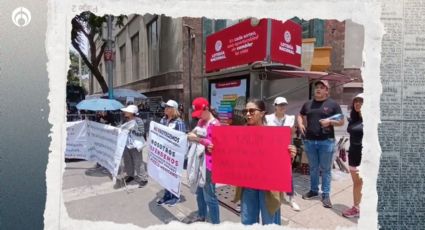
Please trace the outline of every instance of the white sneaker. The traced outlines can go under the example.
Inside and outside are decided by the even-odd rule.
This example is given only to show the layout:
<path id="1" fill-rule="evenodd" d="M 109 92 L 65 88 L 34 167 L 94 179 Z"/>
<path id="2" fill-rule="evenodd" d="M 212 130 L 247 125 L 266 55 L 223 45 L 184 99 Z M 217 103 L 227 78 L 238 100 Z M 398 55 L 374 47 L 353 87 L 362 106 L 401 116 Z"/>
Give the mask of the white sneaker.
<path id="1" fill-rule="evenodd" d="M 290 205 L 294 211 L 300 211 L 300 207 L 299 206 L 295 201 L 291 200 L 290 203 Z"/>

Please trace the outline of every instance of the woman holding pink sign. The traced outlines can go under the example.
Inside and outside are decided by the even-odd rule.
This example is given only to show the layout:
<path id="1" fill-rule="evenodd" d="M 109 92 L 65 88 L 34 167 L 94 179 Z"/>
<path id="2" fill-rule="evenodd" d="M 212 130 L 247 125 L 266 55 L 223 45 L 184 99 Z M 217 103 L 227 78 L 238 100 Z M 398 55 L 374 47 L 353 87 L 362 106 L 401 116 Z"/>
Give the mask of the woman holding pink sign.
<path id="1" fill-rule="evenodd" d="M 283 198 L 283 193 L 281 192 L 267 191 L 258 189 L 244 188 L 237 188 L 235 201 L 241 200 L 241 224 L 248 225 L 259 223 L 260 214 L 263 225 L 270 224 L 274 224 L 281 225 L 280 205 Z M 266 121 L 265 117 L 266 109 L 264 101 L 256 99 L 250 99 L 247 103 L 243 113 L 249 126 L 266 126 Z M 294 146 L 289 145 L 291 157 L 295 156 L 296 150 Z"/>

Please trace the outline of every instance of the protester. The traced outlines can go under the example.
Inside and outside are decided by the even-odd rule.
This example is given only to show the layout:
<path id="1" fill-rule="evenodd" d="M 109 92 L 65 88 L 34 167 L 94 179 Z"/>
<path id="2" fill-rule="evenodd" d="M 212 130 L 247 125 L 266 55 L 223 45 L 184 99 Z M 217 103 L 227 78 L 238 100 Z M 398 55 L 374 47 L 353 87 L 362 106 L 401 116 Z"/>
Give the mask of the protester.
<path id="1" fill-rule="evenodd" d="M 266 121 L 268 126 L 286 126 L 291 128 L 291 133 L 292 135 L 295 131 L 294 126 L 295 120 L 295 116 L 285 114 L 286 110 L 286 106 L 288 105 L 286 98 L 282 97 L 279 97 L 275 98 L 274 103 L 275 112 L 271 114 L 264 116 L 266 117 Z M 299 211 L 300 209 L 299 205 L 295 202 L 294 198 L 293 183 L 293 179 L 292 182 L 292 192 L 286 193 L 286 195 L 287 201 L 294 211 Z"/>
<path id="2" fill-rule="evenodd" d="M 198 185 L 196 193 L 197 197 L 198 215 L 195 219 L 189 222 L 203 222 L 206 220 L 207 214 L 212 224 L 220 224 L 219 207 L 218 200 L 215 191 L 215 184 L 211 181 L 212 159 L 211 152 L 206 149 L 204 157 L 202 159 L 206 162 L 200 162 L 199 164 L 205 163 L 206 167 L 205 172 L 205 180 L 203 186 Z M 207 147 L 212 145 L 212 138 L 211 127 L 220 125 L 216 112 L 210 107 L 208 100 L 202 97 L 197 97 L 192 103 L 194 110 L 192 117 L 199 119 L 196 128 L 188 134 L 188 141 L 199 143 Z M 195 154 L 194 157 L 198 157 Z"/>
<path id="3" fill-rule="evenodd" d="M 281 224 L 280 205 L 283 198 L 283 193 L 279 192 L 267 191 L 258 189 L 244 188 L 237 188 L 235 202 L 241 200 L 241 222 L 245 225 L 249 225 L 259 223 L 259 215 L 261 215 L 262 224 Z M 247 125 L 252 126 L 262 126 L 266 125 L 265 115 L 266 109 L 264 101 L 256 99 L 250 99 L 246 105 L 245 109 L 243 111 L 247 121 Z M 295 156 L 296 150 L 294 146 L 289 146 L 291 157 Z"/>
<path id="4" fill-rule="evenodd" d="M 354 203 L 352 208 L 346 210 L 341 214 L 348 218 L 359 217 L 360 213 L 359 207 L 362 195 L 361 193 L 363 181 L 359 174 L 358 166 L 360 166 L 362 154 L 363 125 L 363 121 L 362 116 L 361 109 L 363 102 L 363 94 L 359 94 L 354 97 L 352 104 L 352 110 L 351 110 L 349 122 L 347 130 L 350 135 L 349 158 L 349 166 L 351 175 L 353 182 L 353 199 Z"/>
<path id="5" fill-rule="evenodd" d="M 144 187 L 148 183 L 146 170 L 143 161 L 143 157 L 142 150 L 140 145 L 143 145 L 138 140 L 144 140 L 143 136 L 145 132 L 143 120 L 137 117 L 138 110 L 137 106 L 133 105 L 129 105 L 121 110 L 124 112 L 124 117 L 125 123 L 121 127 L 129 130 L 129 134 L 123 154 L 124 164 L 124 169 L 127 175 L 124 179 L 127 184 L 133 181 L 137 182 L 140 188 Z M 135 122 L 133 124 L 129 122 Z"/>
<path id="6" fill-rule="evenodd" d="M 324 80 L 320 80 L 314 83 L 314 99 L 310 100 L 304 104 L 297 119 L 300 130 L 305 137 L 304 144 L 309 164 L 310 172 L 310 191 L 302 196 L 303 199 L 310 199 L 319 196 L 319 169 L 321 170 L 322 182 L 322 202 L 324 207 L 328 208 L 332 208 L 332 204 L 330 199 L 331 175 L 331 170 L 335 143 L 334 126 L 342 126 L 344 123 L 342 112 L 340 107 L 334 100 L 329 97 L 329 93 L 330 89 L 328 81 Z M 330 118 L 334 115 L 339 115 L 339 119 Z"/>
<path id="7" fill-rule="evenodd" d="M 161 124 L 182 132 L 186 132 L 186 128 L 184 123 L 180 117 L 180 114 L 178 110 L 178 104 L 176 101 L 172 100 L 168 100 L 167 103 L 163 103 L 162 106 L 165 107 L 164 113 L 165 115 L 160 121 Z M 180 198 L 174 195 L 166 189 L 165 192 L 162 198 L 157 201 L 157 205 L 168 204 L 166 205 L 172 206 L 176 205 L 180 200 Z"/>

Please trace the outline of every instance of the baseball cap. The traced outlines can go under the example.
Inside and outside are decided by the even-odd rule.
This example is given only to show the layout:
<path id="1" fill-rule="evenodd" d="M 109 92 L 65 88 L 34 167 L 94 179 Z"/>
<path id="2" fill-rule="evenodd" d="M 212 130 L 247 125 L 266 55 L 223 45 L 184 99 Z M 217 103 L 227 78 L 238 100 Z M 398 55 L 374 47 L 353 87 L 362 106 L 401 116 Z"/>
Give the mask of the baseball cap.
<path id="1" fill-rule="evenodd" d="M 319 80 L 315 82 L 314 86 L 315 86 L 320 83 L 327 87 L 329 89 L 330 89 L 329 84 L 330 83 L 326 80 Z"/>
<path id="2" fill-rule="evenodd" d="M 284 104 L 288 104 L 287 100 L 285 99 L 287 98 L 281 97 L 276 97 L 274 101 L 274 105 Z"/>
<path id="3" fill-rule="evenodd" d="M 138 109 L 137 106 L 133 105 L 130 105 L 126 107 L 121 109 L 121 111 L 131 113 L 136 114 L 138 113 Z"/>
<path id="4" fill-rule="evenodd" d="M 172 100 L 169 100 L 165 103 L 160 104 L 163 106 L 161 107 L 171 107 L 177 109 L 178 109 L 178 103 L 176 101 Z"/>
<path id="5" fill-rule="evenodd" d="M 199 118 L 201 115 L 204 109 L 209 106 L 209 104 L 208 100 L 202 97 L 198 97 L 193 100 L 192 105 L 194 111 L 192 113 L 192 117 L 197 118 Z"/>
<path id="6" fill-rule="evenodd" d="M 359 98 L 364 99 L 364 94 L 362 93 L 358 94 L 352 99 L 355 100 L 353 99 Z"/>

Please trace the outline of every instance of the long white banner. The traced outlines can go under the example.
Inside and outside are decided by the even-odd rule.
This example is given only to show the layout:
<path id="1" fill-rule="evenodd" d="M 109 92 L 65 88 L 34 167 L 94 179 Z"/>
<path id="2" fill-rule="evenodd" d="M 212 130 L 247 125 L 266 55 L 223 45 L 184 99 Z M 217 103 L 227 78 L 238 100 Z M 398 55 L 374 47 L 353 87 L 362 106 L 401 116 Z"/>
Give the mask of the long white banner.
<path id="1" fill-rule="evenodd" d="M 114 127 L 91 121 L 83 120 L 85 121 L 67 122 L 67 144 L 65 152 L 65 158 L 72 158 L 83 159 L 97 162 L 108 170 L 113 176 L 117 176 L 120 163 L 127 139 L 128 134 L 127 130 Z"/>
<path id="2" fill-rule="evenodd" d="M 89 160 L 88 148 L 87 139 L 87 130 L 86 121 L 82 120 L 84 121 L 67 122 L 66 125 L 67 136 L 66 143 L 65 156 L 66 158 L 75 159 L 82 159 Z"/>
<path id="3" fill-rule="evenodd" d="M 180 187 L 181 181 L 180 179 L 183 168 L 185 153 L 186 155 L 188 149 L 187 142 L 187 138 L 185 133 L 178 131 L 155 122 L 151 121 L 149 134 L 148 145 L 149 154 L 148 163 L 148 172 L 149 176 L 159 183 L 163 187 L 175 195 L 179 197 L 181 192 Z"/>

